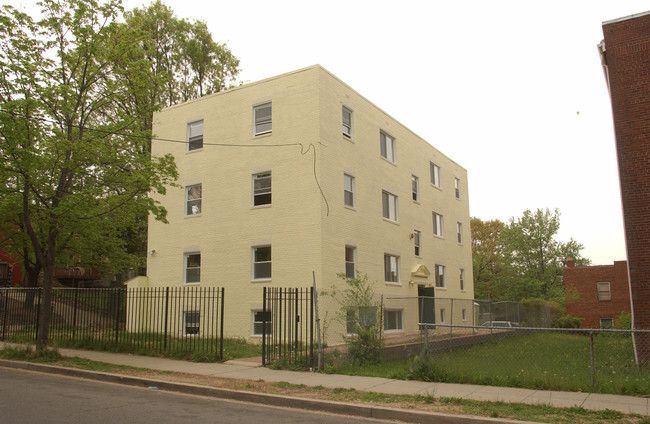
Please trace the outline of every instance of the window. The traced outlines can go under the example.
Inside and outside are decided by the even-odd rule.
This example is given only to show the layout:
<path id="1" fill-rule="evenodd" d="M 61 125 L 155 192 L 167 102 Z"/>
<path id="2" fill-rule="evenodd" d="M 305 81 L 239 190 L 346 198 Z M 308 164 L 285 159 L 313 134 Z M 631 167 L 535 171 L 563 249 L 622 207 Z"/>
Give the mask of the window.
<path id="1" fill-rule="evenodd" d="M 189 312 L 184 312 L 183 316 L 184 326 L 184 335 L 198 335 L 200 331 L 200 311 L 187 311 Z"/>
<path id="2" fill-rule="evenodd" d="M 199 121 L 192 123 L 188 124 L 188 151 L 198 150 L 203 148 L 203 121 Z"/>
<path id="3" fill-rule="evenodd" d="M 351 175 L 344 174 L 344 204 L 349 207 L 355 207 L 355 181 L 354 177 L 350 176 Z"/>
<path id="4" fill-rule="evenodd" d="M 255 174 L 253 176 L 253 206 L 268 205 L 272 204 L 272 196 L 271 185 L 272 181 L 270 171 L 265 173 Z"/>
<path id="5" fill-rule="evenodd" d="M 446 288 L 445 270 L 445 266 L 441 265 L 435 265 L 435 284 L 436 288 Z"/>
<path id="6" fill-rule="evenodd" d="M 433 212 L 433 232 L 435 236 L 442 237 L 444 236 L 443 225 L 443 216 L 435 212 Z"/>
<path id="7" fill-rule="evenodd" d="M 356 274 L 356 248 L 347 246 L 345 248 L 345 272 L 346 278 L 355 278 Z"/>
<path id="8" fill-rule="evenodd" d="M 440 323 L 445 323 L 446 321 L 446 309 L 442 308 L 440 310 Z"/>
<path id="9" fill-rule="evenodd" d="M 439 188 L 441 187 L 440 174 L 440 167 L 437 165 L 431 162 L 430 165 L 430 172 L 431 184 Z"/>
<path id="10" fill-rule="evenodd" d="M 414 250 L 415 256 L 420 257 L 421 255 L 421 232 L 417 230 L 414 230 L 413 234 L 414 244 Z"/>
<path id="11" fill-rule="evenodd" d="M 201 214 L 202 198 L 202 187 L 201 183 L 196 185 L 188 186 L 186 188 L 186 216 L 192 216 Z"/>
<path id="12" fill-rule="evenodd" d="M 380 132 L 380 146 L 381 156 L 391 162 L 395 164 L 395 140 L 390 136 L 383 132 Z"/>
<path id="13" fill-rule="evenodd" d="M 464 269 L 460 269 L 459 272 L 460 290 L 463 291 L 465 290 L 465 280 Z"/>
<path id="14" fill-rule="evenodd" d="M 398 211 L 397 196 L 394 195 L 383 190 L 382 195 L 382 209 L 383 217 L 392 221 L 398 222 Z"/>
<path id="15" fill-rule="evenodd" d="M 352 111 L 349 109 L 343 106 L 342 111 L 342 131 L 343 135 L 349 138 L 352 138 Z"/>
<path id="16" fill-rule="evenodd" d="M 191 253 L 189 254 L 185 254 L 185 284 L 200 284 L 201 253 Z"/>
<path id="17" fill-rule="evenodd" d="M 607 301 L 611 300 L 611 294 L 610 283 L 608 282 L 598 282 L 597 285 L 597 296 L 599 301 Z"/>
<path id="18" fill-rule="evenodd" d="M 614 321 L 613 318 L 600 318 L 600 328 L 603 329 L 612 329 L 614 325 Z"/>
<path id="19" fill-rule="evenodd" d="M 463 240 L 462 235 L 462 223 L 458 222 L 457 225 L 457 239 L 458 243 L 462 243 Z"/>
<path id="20" fill-rule="evenodd" d="M 264 280 L 271 279 L 272 274 L 271 259 L 271 246 L 262 246 L 253 248 L 253 280 Z"/>
<path id="21" fill-rule="evenodd" d="M 466 310 L 464 307 L 461 311 L 461 315 L 462 321 L 467 321 L 467 315 Z"/>
<path id="22" fill-rule="evenodd" d="M 402 319 L 403 310 L 384 310 L 384 331 L 390 331 L 403 330 Z"/>
<path id="23" fill-rule="evenodd" d="M 420 201 L 419 200 L 419 178 L 416 176 L 412 175 L 412 200 L 416 202 Z"/>
<path id="24" fill-rule="evenodd" d="M 254 107 L 254 126 L 255 130 L 254 135 L 260 135 L 267 134 L 272 132 L 272 107 L 271 103 L 264 104 Z"/>
<path id="25" fill-rule="evenodd" d="M 366 307 L 350 308 L 346 311 L 346 330 L 347 334 L 358 334 L 358 330 L 368 330 L 377 324 L 378 313 L 377 312 L 377 307 L 373 306 L 364 306 Z"/>
<path id="26" fill-rule="evenodd" d="M 270 312 L 263 313 L 263 311 L 252 311 L 252 315 L 253 330 L 252 332 L 254 336 L 262 336 L 265 328 L 266 330 L 266 335 L 271 334 L 272 326 L 271 328 Z"/>
<path id="27" fill-rule="evenodd" d="M 386 282 L 399 283 L 400 279 L 399 278 L 399 258 L 400 257 L 388 254 L 384 254 L 385 279 Z"/>
<path id="28" fill-rule="evenodd" d="M 455 193 L 455 197 L 458 199 L 460 199 L 460 180 L 457 178 L 456 177 L 454 181 Z"/>

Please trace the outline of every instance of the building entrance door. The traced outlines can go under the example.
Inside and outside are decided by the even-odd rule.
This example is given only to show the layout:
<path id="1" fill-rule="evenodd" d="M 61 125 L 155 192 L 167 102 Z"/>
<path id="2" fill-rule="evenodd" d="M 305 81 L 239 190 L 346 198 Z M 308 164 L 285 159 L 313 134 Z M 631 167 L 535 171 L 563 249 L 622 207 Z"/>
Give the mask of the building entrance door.
<path id="1" fill-rule="evenodd" d="M 419 320 L 419 324 L 435 324 L 435 287 L 430 287 L 418 286 L 418 304 Z"/>

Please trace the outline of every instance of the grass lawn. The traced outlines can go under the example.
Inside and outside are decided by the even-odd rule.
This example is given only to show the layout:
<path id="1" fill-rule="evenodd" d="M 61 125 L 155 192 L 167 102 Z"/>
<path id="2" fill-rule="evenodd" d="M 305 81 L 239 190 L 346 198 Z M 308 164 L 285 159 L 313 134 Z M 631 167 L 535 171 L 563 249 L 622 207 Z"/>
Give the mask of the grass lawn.
<path id="1" fill-rule="evenodd" d="M 577 391 L 591 392 L 591 357 L 589 336 L 558 333 L 527 333 L 522 335 L 499 339 L 469 348 L 450 352 L 436 352 L 403 361 L 392 361 L 373 365 L 353 366 L 335 358 L 328 358 L 325 372 L 359 375 L 378 376 L 390 378 L 516 387 L 546 390 Z M 594 336 L 594 392 L 642 396 L 650 396 L 650 370 L 636 368 L 631 338 L 627 336 L 601 334 Z"/>

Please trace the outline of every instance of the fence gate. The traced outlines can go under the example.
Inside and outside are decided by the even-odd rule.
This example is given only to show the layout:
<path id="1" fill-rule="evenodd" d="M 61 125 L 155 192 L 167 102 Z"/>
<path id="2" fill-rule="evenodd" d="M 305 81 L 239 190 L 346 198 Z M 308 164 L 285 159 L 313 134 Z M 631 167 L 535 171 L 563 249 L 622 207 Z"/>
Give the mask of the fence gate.
<path id="1" fill-rule="evenodd" d="M 313 367 L 314 357 L 314 303 L 313 288 L 273 288 L 265 287 L 263 291 L 262 332 L 262 366 L 267 366 L 276 361 L 294 365 L 301 365 L 305 367 Z"/>

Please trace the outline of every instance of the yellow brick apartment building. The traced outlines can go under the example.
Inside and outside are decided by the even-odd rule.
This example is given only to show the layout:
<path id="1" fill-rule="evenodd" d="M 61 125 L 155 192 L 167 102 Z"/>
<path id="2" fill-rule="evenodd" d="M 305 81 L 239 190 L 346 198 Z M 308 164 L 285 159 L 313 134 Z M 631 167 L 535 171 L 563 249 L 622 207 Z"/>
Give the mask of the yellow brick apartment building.
<path id="1" fill-rule="evenodd" d="M 149 219 L 147 279 L 138 280 L 140 286 L 158 287 L 187 285 L 225 288 L 225 335 L 252 338 L 259 337 L 263 287 L 311 287 L 314 272 L 318 290 L 345 284 L 336 274 L 366 274 L 376 293 L 384 296 L 386 333 L 411 333 L 418 330 L 417 302 L 402 301 L 422 294 L 439 298 L 473 299 L 473 285 L 467 171 L 318 65 L 248 84 L 164 109 L 154 116 L 153 155 L 173 154 L 178 166 L 180 187 L 170 187 L 165 195 L 154 198 L 167 208 L 169 224 Z M 473 324 L 471 306 L 450 310 L 436 301 L 435 321 Z"/>

